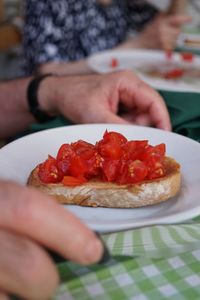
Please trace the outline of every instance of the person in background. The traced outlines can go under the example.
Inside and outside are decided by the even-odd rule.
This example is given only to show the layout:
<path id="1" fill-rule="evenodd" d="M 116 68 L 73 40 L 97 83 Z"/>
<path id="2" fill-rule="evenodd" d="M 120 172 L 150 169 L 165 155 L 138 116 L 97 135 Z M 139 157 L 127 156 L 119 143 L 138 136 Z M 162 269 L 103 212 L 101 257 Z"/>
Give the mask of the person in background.
<path id="1" fill-rule="evenodd" d="M 84 1 L 80 0 L 63 0 L 53 1 L 51 0 L 41 1 L 28 0 L 25 5 L 24 44 L 23 42 L 24 60 L 24 70 L 27 75 L 37 72 L 43 73 L 48 72 L 55 72 L 61 74 L 69 74 L 86 73 L 91 72 L 86 62 L 86 57 L 92 54 L 103 50 L 117 48 L 126 48 L 133 49 L 138 48 L 161 49 L 167 50 L 173 49 L 180 31 L 181 26 L 190 20 L 186 15 L 167 15 L 158 11 L 153 5 L 149 4 L 144 0 L 88 0 Z"/>
<path id="2" fill-rule="evenodd" d="M 0 264 L 0 299 L 8 299 L 8 295 L 15 295 L 24 299 L 49 299 L 54 292 L 59 281 L 57 270 L 51 258 L 46 250 L 50 249 L 75 262 L 82 264 L 88 264 L 97 262 L 101 259 L 103 252 L 103 247 L 97 236 L 68 211 L 63 208 L 47 196 L 29 187 L 23 187 L 13 182 L 0 180 L 0 243 L 1 247 Z M 64 76 L 47 75 L 34 78 L 26 78 L 0 83 L 0 138 L 9 137 L 19 132 L 27 129 L 29 125 L 41 118 L 41 114 L 51 117 L 58 114 L 62 114 L 75 122 L 84 123 L 104 122 L 128 124 L 133 123 L 137 124 L 150 125 L 167 130 L 171 129 L 169 116 L 165 105 L 159 94 L 139 79 L 131 72 L 126 71 L 106 75 Z M 124 104 L 124 113 L 121 117 L 117 115 L 119 104 Z"/>

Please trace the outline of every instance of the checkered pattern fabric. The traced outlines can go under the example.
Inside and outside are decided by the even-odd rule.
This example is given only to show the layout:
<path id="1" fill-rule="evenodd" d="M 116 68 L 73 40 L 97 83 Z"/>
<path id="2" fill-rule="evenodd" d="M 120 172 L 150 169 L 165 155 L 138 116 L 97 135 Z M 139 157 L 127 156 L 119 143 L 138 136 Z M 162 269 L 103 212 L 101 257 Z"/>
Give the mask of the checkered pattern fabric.
<path id="1" fill-rule="evenodd" d="M 133 300 L 143 300 L 168 299 L 172 300 L 187 299 L 200 299 L 200 219 L 193 223 L 178 225 L 171 225 L 157 226 L 104 235 L 103 238 L 108 247 L 113 255 L 113 259 L 107 263 L 102 265 L 95 265 L 88 267 L 84 267 L 71 263 L 64 263 L 58 266 L 61 277 L 61 284 L 55 297 L 56 300 L 88 300 L 92 299 L 99 300 L 124 300 L 128 299 Z"/>

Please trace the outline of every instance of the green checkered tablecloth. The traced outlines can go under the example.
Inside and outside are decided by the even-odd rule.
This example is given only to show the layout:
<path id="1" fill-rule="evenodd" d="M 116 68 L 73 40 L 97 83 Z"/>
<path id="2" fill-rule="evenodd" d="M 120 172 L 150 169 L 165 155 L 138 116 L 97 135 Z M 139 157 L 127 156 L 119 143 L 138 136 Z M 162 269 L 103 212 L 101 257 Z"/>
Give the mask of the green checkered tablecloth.
<path id="1" fill-rule="evenodd" d="M 102 236 L 113 257 L 108 263 L 101 265 L 93 265 L 89 267 L 82 267 L 73 263 L 68 262 L 58 265 L 58 269 L 61 277 L 61 283 L 55 296 L 54 299 L 59 300 L 69 299 L 70 300 L 124 300 L 128 299 L 135 300 L 177 299 L 200 299 L 200 218 L 186 224 L 154 226 L 122 232 L 103 235 Z"/>

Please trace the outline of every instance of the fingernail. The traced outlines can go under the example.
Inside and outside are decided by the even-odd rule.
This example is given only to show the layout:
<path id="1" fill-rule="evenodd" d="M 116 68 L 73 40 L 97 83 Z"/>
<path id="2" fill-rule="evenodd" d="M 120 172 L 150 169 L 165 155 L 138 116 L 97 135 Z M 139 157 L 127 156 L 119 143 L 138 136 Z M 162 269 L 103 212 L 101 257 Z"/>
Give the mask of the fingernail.
<path id="1" fill-rule="evenodd" d="M 171 131 L 172 129 L 170 125 L 163 125 L 162 129 L 166 131 Z"/>
<path id="2" fill-rule="evenodd" d="M 100 239 L 98 238 L 97 238 L 89 241 L 86 247 L 85 252 L 85 257 L 88 263 L 94 263 L 98 262 L 101 258 L 103 253 L 103 245 Z"/>
<path id="3" fill-rule="evenodd" d="M 103 247 L 103 250 L 102 255 L 99 261 L 98 260 L 98 264 L 102 264 L 108 262 L 111 258 L 111 256 L 108 249 L 103 240 L 101 237 L 101 235 L 97 232 L 95 232 L 96 235 L 101 242 Z"/>

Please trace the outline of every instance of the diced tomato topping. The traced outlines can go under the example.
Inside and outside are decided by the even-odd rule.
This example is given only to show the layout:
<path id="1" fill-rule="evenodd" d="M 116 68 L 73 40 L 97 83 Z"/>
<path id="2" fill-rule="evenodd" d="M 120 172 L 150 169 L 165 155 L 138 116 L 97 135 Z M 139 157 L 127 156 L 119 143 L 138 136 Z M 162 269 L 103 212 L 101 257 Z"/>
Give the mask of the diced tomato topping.
<path id="1" fill-rule="evenodd" d="M 152 159 L 153 158 L 157 161 L 161 159 L 165 154 L 166 148 L 165 149 L 165 144 L 163 143 L 158 145 L 157 145 L 153 147 L 154 146 L 149 145 L 146 149 L 141 156 L 141 159 L 144 161 L 148 161 Z"/>
<path id="2" fill-rule="evenodd" d="M 88 159 L 92 157 L 94 153 L 95 149 L 94 145 L 93 145 L 82 140 L 80 140 L 76 142 L 71 144 L 72 147 L 76 154 L 81 156 L 86 159 Z"/>
<path id="3" fill-rule="evenodd" d="M 72 158 L 71 156 L 69 168 L 68 172 L 69 174 L 70 175 L 75 177 L 84 176 L 87 171 L 87 167 L 86 163 L 83 159 L 82 160 L 80 156 L 76 155 L 75 154 Z"/>
<path id="4" fill-rule="evenodd" d="M 57 161 L 61 161 L 66 159 L 67 158 L 72 156 L 74 152 L 72 146 L 69 144 L 63 144 L 60 148 L 57 154 L 57 158 L 56 156 Z"/>
<path id="5" fill-rule="evenodd" d="M 176 69 L 171 70 L 165 73 L 164 74 L 164 78 L 169 79 L 176 79 L 181 78 L 184 74 L 185 73 L 184 69 L 180 68 L 176 68 Z"/>
<path id="6" fill-rule="evenodd" d="M 56 160 L 57 162 L 57 166 L 59 171 L 63 176 L 68 174 L 70 166 L 70 162 L 73 156 L 74 158 L 75 154 L 75 153 L 71 145 L 69 144 L 63 144 L 60 148 L 57 154 Z"/>
<path id="7" fill-rule="evenodd" d="M 159 178 L 163 176 L 164 176 L 165 172 L 164 167 L 162 163 L 162 161 L 157 161 L 154 159 L 149 160 L 147 163 L 146 162 L 148 170 L 147 179 L 154 179 Z"/>
<path id="8" fill-rule="evenodd" d="M 115 68 L 118 67 L 119 63 L 119 62 L 116 58 L 112 58 L 111 63 L 110 61 L 110 66 L 111 68 Z"/>
<path id="9" fill-rule="evenodd" d="M 39 177 L 40 178 L 42 182 L 47 183 L 56 183 L 60 181 L 61 177 L 59 173 L 59 171 L 57 167 L 56 161 L 57 160 L 49 155 L 48 159 L 46 161 L 39 165 L 39 169 L 38 173 Z"/>
<path id="10" fill-rule="evenodd" d="M 121 144 L 126 143 L 127 141 L 127 140 L 122 134 L 115 132 L 109 132 L 106 130 L 103 136 L 103 140 L 107 141 L 114 142 Z"/>
<path id="11" fill-rule="evenodd" d="M 189 52 L 181 52 L 180 54 L 183 61 L 190 62 L 192 62 L 194 59 L 194 54 Z"/>
<path id="12" fill-rule="evenodd" d="M 64 185 L 73 186 L 79 185 L 93 179 L 120 184 L 132 184 L 140 182 L 144 180 L 149 180 L 161 177 L 165 175 L 164 159 L 166 150 L 164 143 L 154 146 L 150 145 L 147 140 L 136 140 L 128 141 L 122 134 L 115 132 L 110 132 L 106 131 L 103 136 L 103 138 L 94 145 L 82 140 L 69 144 L 62 144 L 55 159 L 50 155 L 46 161 L 39 165 L 38 175 L 41 181 L 45 183 L 55 183 L 62 182 Z"/>
<path id="13" fill-rule="evenodd" d="M 119 159 L 121 155 L 122 151 L 120 144 L 112 142 L 106 142 L 102 141 L 104 142 L 100 142 L 98 146 L 98 150 L 101 156 L 104 157 L 112 159 Z"/>
<path id="14" fill-rule="evenodd" d="M 62 180 L 62 184 L 68 186 L 77 186 L 85 183 L 86 181 L 85 179 L 81 177 L 65 176 L 64 176 Z"/>
<path id="15" fill-rule="evenodd" d="M 119 184 L 136 183 L 141 181 L 144 180 L 147 175 L 148 171 L 147 166 L 143 162 L 139 160 L 133 160 L 135 161 L 128 160 L 130 161 L 122 161 L 121 167 L 119 171 L 119 175 L 118 176 L 117 181 Z"/>
<path id="16" fill-rule="evenodd" d="M 114 132 L 107 132 L 107 130 L 104 134 L 103 139 L 98 142 L 97 144 L 97 148 L 101 156 L 112 159 L 118 159 L 121 157 L 122 153 L 122 149 L 121 145 L 127 142 L 127 139 L 121 134 Z"/>
<path id="17" fill-rule="evenodd" d="M 118 174 L 118 170 L 119 162 L 118 160 L 112 160 L 106 159 L 103 164 L 103 172 L 105 180 L 109 182 L 114 182 L 116 179 Z"/>
<path id="18" fill-rule="evenodd" d="M 146 150 L 147 145 L 148 147 L 148 142 L 147 140 L 143 140 L 139 141 L 135 140 L 136 141 L 129 141 L 125 144 L 123 146 L 123 155 L 124 159 L 129 160 L 127 159 L 136 160 L 140 160 L 143 154 Z"/>

